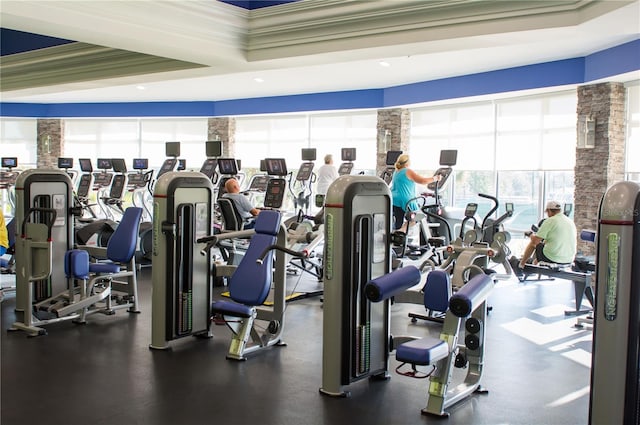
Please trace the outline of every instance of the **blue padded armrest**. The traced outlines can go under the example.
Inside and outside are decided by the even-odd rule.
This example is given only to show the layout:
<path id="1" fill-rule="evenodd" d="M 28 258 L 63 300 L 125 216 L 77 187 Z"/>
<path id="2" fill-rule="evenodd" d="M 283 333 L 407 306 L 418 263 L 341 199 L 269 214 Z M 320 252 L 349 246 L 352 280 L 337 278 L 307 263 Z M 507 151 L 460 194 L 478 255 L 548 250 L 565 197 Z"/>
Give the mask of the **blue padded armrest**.
<path id="1" fill-rule="evenodd" d="M 442 270 L 433 270 L 428 275 L 423 290 L 424 295 L 423 300 L 425 308 L 433 311 L 446 312 L 449 304 L 449 300 L 451 296 L 451 280 L 449 273 Z"/>
<path id="2" fill-rule="evenodd" d="M 421 275 L 419 269 L 414 266 L 407 266 L 397 269 L 390 273 L 371 280 L 365 286 L 365 294 L 368 299 L 373 302 L 379 302 L 389 298 L 419 283 Z"/>
<path id="3" fill-rule="evenodd" d="M 401 362 L 419 365 L 429 365 L 448 356 L 449 352 L 449 347 L 445 341 L 427 335 L 426 337 L 404 343 L 398 346 L 396 350 L 396 359 Z"/>
<path id="4" fill-rule="evenodd" d="M 478 304 L 485 300 L 489 292 L 493 285 L 493 281 L 490 276 L 483 274 L 475 276 L 468 282 L 456 293 L 449 299 L 449 308 L 452 313 L 459 317 L 466 317 L 474 311 Z"/>
<path id="5" fill-rule="evenodd" d="M 78 249 L 66 251 L 64 258 L 64 266 L 65 276 L 69 278 L 80 279 L 88 279 L 89 275 L 89 256 L 87 251 Z"/>

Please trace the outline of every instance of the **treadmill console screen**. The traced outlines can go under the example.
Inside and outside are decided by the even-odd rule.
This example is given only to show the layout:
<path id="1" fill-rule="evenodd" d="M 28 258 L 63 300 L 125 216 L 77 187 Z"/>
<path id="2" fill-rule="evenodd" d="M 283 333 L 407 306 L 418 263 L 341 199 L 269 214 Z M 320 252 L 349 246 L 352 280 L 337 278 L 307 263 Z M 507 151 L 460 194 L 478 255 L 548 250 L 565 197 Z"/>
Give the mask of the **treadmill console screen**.
<path id="1" fill-rule="evenodd" d="M 137 158 L 133 159 L 133 169 L 138 170 L 144 170 L 148 169 L 148 159 L 146 158 Z"/>
<path id="2" fill-rule="evenodd" d="M 13 168 L 17 167 L 17 157 L 2 157 L 1 160 L 1 166 L 4 168 Z"/>
<path id="3" fill-rule="evenodd" d="M 93 166 L 92 168 L 91 160 L 87 158 L 80 158 L 79 161 L 80 168 L 82 172 L 89 173 L 93 171 Z"/>
<path id="4" fill-rule="evenodd" d="M 105 159 L 101 158 L 97 160 L 97 167 L 98 169 L 107 170 L 112 169 L 112 163 L 111 159 Z"/>
<path id="5" fill-rule="evenodd" d="M 59 157 L 58 160 L 58 168 L 66 169 L 74 167 L 73 166 L 73 158 L 69 158 Z"/>
<path id="6" fill-rule="evenodd" d="M 354 148 L 342 148 L 341 153 L 341 157 L 342 161 L 355 161 L 356 159 L 356 149 Z"/>
<path id="7" fill-rule="evenodd" d="M 221 174 L 226 175 L 237 175 L 238 171 L 236 160 L 233 158 L 218 158 L 218 167 Z"/>
<path id="8" fill-rule="evenodd" d="M 296 176 L 296 180 L 299 181 L 306 181 L 310 179 L 312 174 L 314 164 L 311 162 L 304 162 L 300 167 Z"/>

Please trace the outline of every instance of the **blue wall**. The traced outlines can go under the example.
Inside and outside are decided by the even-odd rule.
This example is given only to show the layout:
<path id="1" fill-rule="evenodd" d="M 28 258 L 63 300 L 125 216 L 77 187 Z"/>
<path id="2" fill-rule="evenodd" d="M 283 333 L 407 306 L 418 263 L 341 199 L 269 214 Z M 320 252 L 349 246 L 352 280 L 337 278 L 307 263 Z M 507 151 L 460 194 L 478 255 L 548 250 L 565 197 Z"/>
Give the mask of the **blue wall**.
<path id="1" fill-rule="evenodd" d="M 378 89 L 229 100 L 224 101 L 108 103 L 35 104 L 19 103 L 0 103 L 0 116 L 47 118 L 93 117 L 119 117 L 202 116 L 207 117 L 308 111 L 399 107 L 410 104 L 449 99 L 575 84 L 582 84 L 640 69 L 640 39 L 583 57 L 531 65 Z"/>

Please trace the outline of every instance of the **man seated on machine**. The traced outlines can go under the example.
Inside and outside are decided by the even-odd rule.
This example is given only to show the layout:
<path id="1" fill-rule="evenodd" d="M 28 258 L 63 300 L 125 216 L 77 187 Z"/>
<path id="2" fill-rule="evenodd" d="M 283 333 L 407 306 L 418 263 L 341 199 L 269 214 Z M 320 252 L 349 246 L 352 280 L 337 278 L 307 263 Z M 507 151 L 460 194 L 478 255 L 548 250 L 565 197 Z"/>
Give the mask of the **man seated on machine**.
<path id="1" fill-rule="evenodd" d="M 549 201 L 546 205 L 545 211 L 548 217 L 541 225 L 536 233 L 531 232 L 526 234 L 531 238 L 522 257 L 519 261 L 513 256 L 510 260 L 515 274 L 520 278 L 523 274 L 523 269 L 535 252 L 534 264 L 541 262 L 561 264 L 568 264 L 572 262 L 576 254 L 577 246 L 577 231 L 575 225 L 572 220 L 562 213 L 561 203 L 554 201 Z"/>
<path id="2" fill-rule="evenodd" d="M 233 202 L 240 215 L 245 222 L 244 229 L 252 229 L 254 225 L 253 220 L 247 221 L 259 215 L 260 210 L 251 205 L 251 204 L 246 196 L 240 193 L 240 183 L 234 178 L 230 178 L 225 183 L 225 188 L 226 192 L 222 197 L 230 198 Z"/>

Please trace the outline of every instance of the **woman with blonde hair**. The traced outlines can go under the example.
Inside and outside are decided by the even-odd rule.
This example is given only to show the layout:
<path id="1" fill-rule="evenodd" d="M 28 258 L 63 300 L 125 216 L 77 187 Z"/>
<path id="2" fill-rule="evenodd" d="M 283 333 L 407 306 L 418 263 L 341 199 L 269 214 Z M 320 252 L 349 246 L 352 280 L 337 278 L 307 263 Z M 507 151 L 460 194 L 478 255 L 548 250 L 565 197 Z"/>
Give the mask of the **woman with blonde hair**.
<path id="1" fill-rule="evenodd" d="M 440 181 L 440 176 L 426 177 L 418 174 L 410 168 L 410 159 L 408 154 L 402 154 L 397 159 L 394 165 L 395 169 L 391 183 L 391 191 L 393 207 L 394 227 L 394 231 L 402 228 L 407 206 L 409 210 L 414 211 L 418 209 L 418 205 L 415 201 L 409 202 L 411 199 L 416 197 L 416 183 L 424 185 L 436 181 Z"/>

